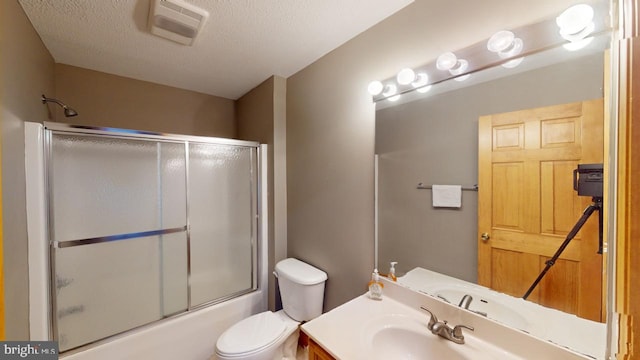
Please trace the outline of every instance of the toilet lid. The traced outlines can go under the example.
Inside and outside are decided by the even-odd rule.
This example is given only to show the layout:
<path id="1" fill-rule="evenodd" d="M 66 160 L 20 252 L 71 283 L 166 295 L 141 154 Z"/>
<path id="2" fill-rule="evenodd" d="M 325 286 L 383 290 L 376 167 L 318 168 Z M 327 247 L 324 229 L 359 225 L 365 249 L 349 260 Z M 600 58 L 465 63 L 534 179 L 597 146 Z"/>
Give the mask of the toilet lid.
<path id="1" fill-rule="evenodd" d="M 255 351 L 267 346 L 279 338 L 286 329 L 285 323 L 269 310 L 249 317 L 237 323 L 224 332 L 217 341 L 217 351 L 221 354 L 240 354 Z"/>

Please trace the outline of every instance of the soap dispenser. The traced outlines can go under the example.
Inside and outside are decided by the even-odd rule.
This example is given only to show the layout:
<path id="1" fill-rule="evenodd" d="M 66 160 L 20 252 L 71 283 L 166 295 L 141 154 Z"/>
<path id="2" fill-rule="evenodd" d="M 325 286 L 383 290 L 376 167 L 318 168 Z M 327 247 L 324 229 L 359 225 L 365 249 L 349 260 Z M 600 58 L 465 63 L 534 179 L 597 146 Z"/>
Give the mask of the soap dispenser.
<path id="1" fill-rule="evenodd" d="M 382 290 L 384 286 L 385 285 L 381 282 L 380 282 L 378 270 L 374 268 L 374 272 L 372 274 L 371 280 L 368 285 L 369 292 L 368 296 L 372 299 L 377 300 L 382 300 Z"/>
<path id="2" fill-rule="evenodd" d="M 392 262 L 390 262 L 390 267 L 388 276 L 390 280 L 395 281 L 393 282 L 397 281 L 397 279 L 395 265 L 398 263 L 394 261 Z"/>

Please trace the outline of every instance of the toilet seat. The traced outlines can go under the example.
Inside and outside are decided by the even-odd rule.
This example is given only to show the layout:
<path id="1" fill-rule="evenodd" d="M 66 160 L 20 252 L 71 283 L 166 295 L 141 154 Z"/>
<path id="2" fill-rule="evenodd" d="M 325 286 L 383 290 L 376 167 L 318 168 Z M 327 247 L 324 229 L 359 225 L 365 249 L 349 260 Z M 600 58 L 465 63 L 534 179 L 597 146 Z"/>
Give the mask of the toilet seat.
<path id="1" fill-rule="evenodd" d="M 266 311 L 249 317 L 244 319 L 232 326 L 223 333 L 217 341 L 216 352 L 221 355 L 228 357 L 242 356 L 259 351 L 269 346 L 278 340 L 286 332 L 287 328 L 286 324 L 274 313 L 270 311 Z"/>

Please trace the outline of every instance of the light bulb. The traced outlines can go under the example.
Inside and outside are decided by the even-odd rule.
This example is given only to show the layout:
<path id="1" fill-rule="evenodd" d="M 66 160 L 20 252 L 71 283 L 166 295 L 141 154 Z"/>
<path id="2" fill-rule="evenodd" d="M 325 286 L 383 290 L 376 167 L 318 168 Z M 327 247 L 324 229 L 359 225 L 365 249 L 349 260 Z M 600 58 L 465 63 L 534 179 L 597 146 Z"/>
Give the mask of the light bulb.
<path id="1" fill-rule="evenodd" d="M 455 76 L 459 75 L 463 73 L 468 69 L 468 65 L 469 65 L 468 61 L 464 59 L 459 59 L 455 67 L 449 69 L 450 74 Z"/>
<path id="2" fill-rule="evenodd" d="M 408 68 L 403 68 L 397 75 L 397 82 L 401 85 L 407 85 L 414 81 L 416 77 L 415 73 L 412 69 Z"/>
<path id="3" fill-rule="evenodd" d="M 556 18 L 556 23 L 560 29 L 560 34 L 564 36 L 566 34 L 577 34 L 587 27 L 593 20 L 594 16 L 594 10 L 590 5 L 584 4 L 578 4 L 567 9 Z"/>
<path id="4" fill-rule="evenodd" d="M 588 24 L 579 32 L 577 33 L 560 33 L 562 37 L 566 40 L 573 42 L 580 41 L 584 39 L 592 33 L 595 29 L 595 24 L 596 23 L 592 22 Z"/>
<path id="5" fill-rule="evenodd" d="M 371 95 L 375 96 L 380 94 L 384 88 L 382 83 L 381 82 L 376 80 L 369 83 L 368 87 L 368 91 Z"/>
<path id="6" fill-rule="evenodd" d="M 498 52 L 499 57 L 503 59 L 505 59 L 513 57 L 519 55 L 522 51 L 524 46 L 523 43 L 522 39 L 518 38 L 514 38 L 512 42 L 508 48 L 502 51 Z"/>
<path id="7" fill-rule="evenodd" d="M 411 84 L 415 89 L 416 87 L 416 91 L 420 93 L 425 93 L 429 91 L 430 90 L 432 86 L 430 85 L 427 86 L 429 79 L 428 74 L 424 73 L 418 73 L 416 76 L 416 81 Z"/>
<path id="8" fill-rule="evenodd" d="M 556 22 L 559 27 L 559 33 L 564 39 L 571 42 L 562 46 L 569 51 L 575 51 L 583 48 L 589 44 L 594 38 L 588 36 L 595 31 L 595 24 L 593 20 L 594 16 L 594 11 L 591 6 L 584 4 L 580 4 L 571 7 L 566 10 L 556 18 Z"/>
<path id="9" fill-rule="evenodd" d="M 487 49 L 492 52 L 500 52 L 504 51 L 511 46 L 515 38 L 515 36 L 513 32 L 505 30 L 499 31 L 492 35 L 487 44 Z"/>
<path id="10" fill-rule="evenodd" d="M 415 77 L 415 81 L 410 84 L 415 88 L 420 88 L 428 84 L 429 79 L 428 75 L 426 73 L 420 72 L 422 73 L 418 73 Z"/>
<path id="11" fill-rule="evenodd" d="M 383 90 L 382 95 L 385 97 L 389 97 L 396 94 L 397 90 L 397 88 L 396 86 L 392 84 L 389 84 L 384 87 L 384 92 Z"/>
<path id="12" fill-rule="evenodd" d="M 436 67 L 440 70 L 448 70 L 452 68 L 456 65 L 457 61 L 457 59 L 456 55 L 451 52 L 446 52 L 448 53 L 444 53 L 438 57 L 436 63 Z"/>

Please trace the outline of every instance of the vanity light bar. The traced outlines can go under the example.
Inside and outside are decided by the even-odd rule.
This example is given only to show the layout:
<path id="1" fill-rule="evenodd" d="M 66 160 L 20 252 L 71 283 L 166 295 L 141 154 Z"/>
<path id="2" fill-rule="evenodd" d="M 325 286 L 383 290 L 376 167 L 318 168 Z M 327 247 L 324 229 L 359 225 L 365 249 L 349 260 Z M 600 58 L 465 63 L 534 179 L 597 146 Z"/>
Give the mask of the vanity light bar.
<path id="1" fill-rule="evenodd" d="M 510 31 L 504 30 L 495 33 L 490 39 L 484 40 L 457 51 L 444 53 L 436 60 L 414 69 L 405 68 L 400 71 L 398 75 L 383 81 L 372 81 L 369 85 L 368 89 L 375 102 L 386 100 L 394 101 L 399 99 L 402 95 L 413 91 L 426 92 L 433 85 L 452 79 L 460 81 L 466 80 L 472 73 L 496 66 L 501 65 L 506 68 L 512 68 L 518 66 L 526 56 L 563 45 L 569 50 L 588 43 L 594 36 L 609 32 L 611 27 L 606 18 L 608 2 L 594 4 L 595 10 L 589 5 L 580 4 L 566 10 L 560 16 L 517 28 Z M 575 25 L 573 14 L 585 12 L 590 16 L 583 16 L 585 25 Z M 560 31 L 548 31 L 560 27 Z M 590 12 L 584 9 L 591 8 Z"/>

